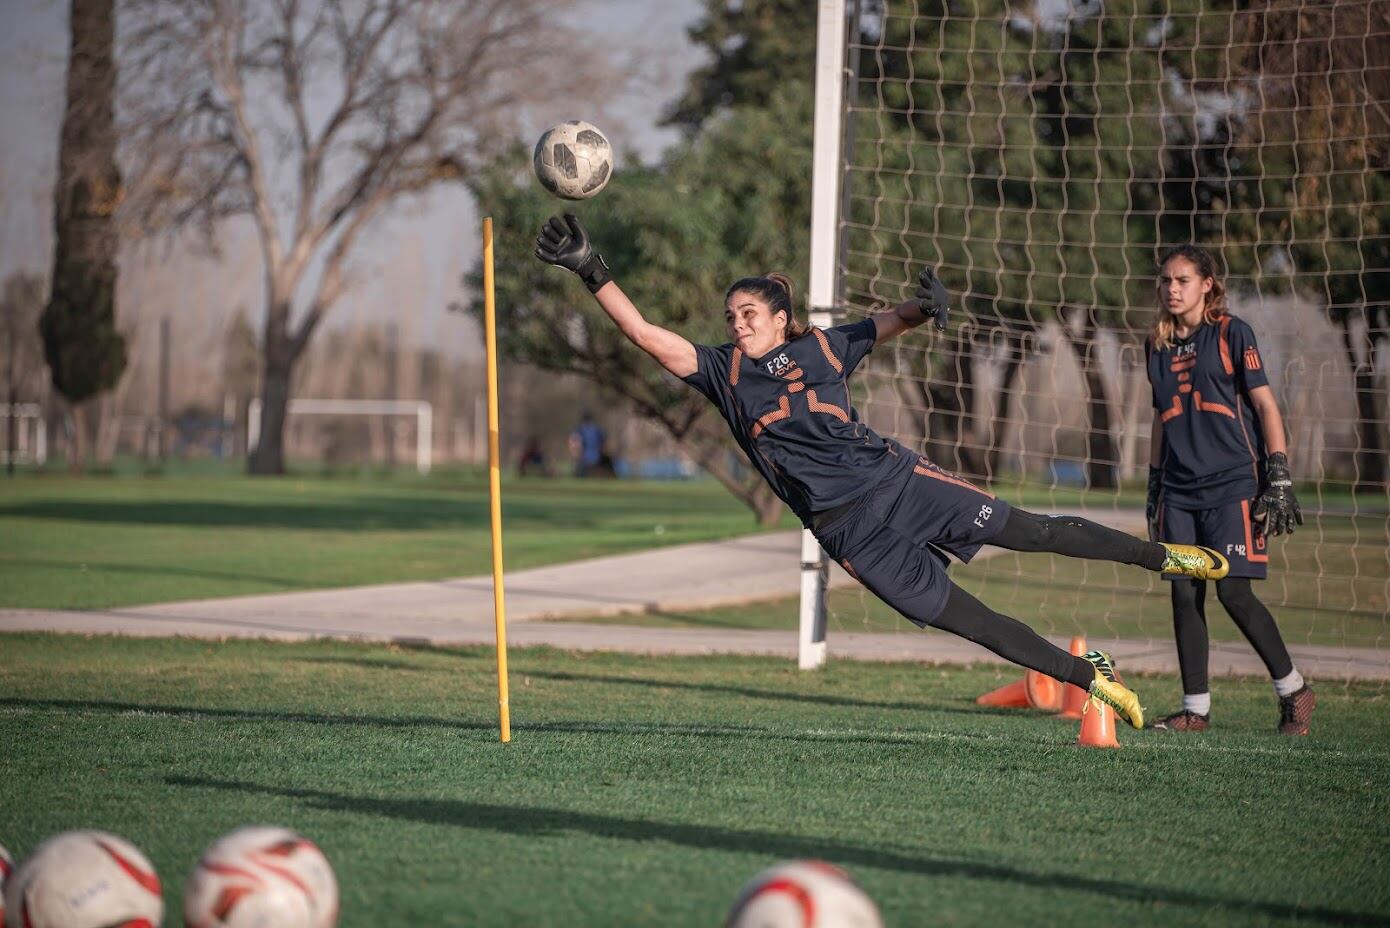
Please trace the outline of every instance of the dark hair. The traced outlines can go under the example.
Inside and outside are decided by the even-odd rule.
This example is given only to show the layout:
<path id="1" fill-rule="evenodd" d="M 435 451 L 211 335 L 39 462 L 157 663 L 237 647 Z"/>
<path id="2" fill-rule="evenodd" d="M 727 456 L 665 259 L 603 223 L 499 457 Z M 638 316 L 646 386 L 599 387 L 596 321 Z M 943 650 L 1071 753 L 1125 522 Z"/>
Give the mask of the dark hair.
<path id="1" fill-rule="evenodd" d="M 745 293 L 759 297 L 768 304 L 772 313 L 783 312 L 787 316 L 786 339 L 790 340 L 805 334 L 810 329 L 798 320 L 795 313 L 793 301 L 793 286 L 790 278 L 783 274 L 775 272 L 771 272 L 764 275 L 741 278 L 733 283 L 726 293 L 725 301 L 726 305 L 735 293 Z"/>
<path id="2" fill-rule="evenodd" d="M 1182 244 L 1169 249 L 1161 255 L 1158 265 L 1159 273 L 1173 259 L 1180 258 L 1190 261 L 1203 279 L 1211 279 L 1213 283 L 1212 289 L 1205 294 L 1203 316 L 1205 322 L 1214 323 L 1227 313 L 1226 290 L 1219 277 L 1215 259 L 1207 250 L 1192 244 Z M 1153 332 L 1154 345 L 1161 349 L 1171 347 L 1175 338 L 1176 323 L 1160 302 L 1158 319 Z"/>

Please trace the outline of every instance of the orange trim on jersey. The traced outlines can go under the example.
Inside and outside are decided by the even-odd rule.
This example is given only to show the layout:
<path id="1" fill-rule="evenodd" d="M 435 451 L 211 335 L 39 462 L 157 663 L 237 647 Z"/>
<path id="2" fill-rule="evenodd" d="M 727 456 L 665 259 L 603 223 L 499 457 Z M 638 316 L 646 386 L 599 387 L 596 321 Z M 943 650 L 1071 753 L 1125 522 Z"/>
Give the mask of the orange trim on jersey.
<path id="1" fill-rule="evenodd" d="M 784 379 L 793 380 L 793 381 L 801 379 L 804 375 L 804 371 L 798 367 L 793 367 L 791 370 L 781 375 Z"/>
<path id="2" fill-rule="evenodd" d="M 1185 383 L 1191 379 L 1191 373 L 1184 372 L 1179 374 L 1178 379 L 1179 383 Z"/>
<path id="3" fill-rule="evenodd" d="M 914 473 L 935 479 L 974 491 L 994 500 L 994 495 L 975 486 L 960 478 L 940 471 L 932 467 L 926 459 L 922 458 L 920 463 L 914 466 Z"/>
<path id="4" fill-rule="evenodd" d="M 843 363 L 836 357 L 831 348 L 826 337 L 821 329 L 812 327 L 812 330 L 827 360 L 837 373 L 843 373 Z"/>
<path id="5" fill-rule="evenodd" d="M 788 385 L 787 389 L 789 393 L 793 394 L 801 392 L 805 389 L 805 383 L 795 382 Z"/>
<path id="6" fill-rule="evenodd" d="M 1186 394 L 1192 392 L 1193 388 L 1192 384 L 1188 383 L 1183 383 L 1178 386 L 1178 392 L 1181 394 Z"/>
<path id="7" fill-rule="evenodd" d="M 1177 372 L 1185 371 L 1195 366 L 1196 362 L 1196 357 L 1183 360 L 1174 360 L 1170 365 L 1170 371 Z"/>
<path id="8" fill-rule="evenodd" d="M 789 418 L 791 414 L 788 396 L 782 395 L 779 399 L 779 409 L 769 413 L 760 418 L 754 425 L 751 433 L 754 438 L 767 426 L 774 422 Z"/>
<path id="9" fill-rule="evenodd" d="M 1228 328 L 1230 320 L 1230 316 L 1225 316 L 1220 320 L 1219 342 L 1220 356 L 1224 370 L 1227 375 L 1233 375 L 1234 369 L 1228 343 Z"/>
<path id="10" fill-rule="evenodd" d="M 1253 345 L 1245 349 L 1244 356 L 1244 366 L 1246 370 L 1261 370 L 1262 364 L 1257 348 Z"/>
<path id="11" fill-rule="evenodd" d="M 1183 411 L 1181 397 L 1174 394 L 1170 408 L 1163 410 L 1160 417 L 1161 421 L 1165 423 L 1174 418 L 1182 414 Z"/>
<path id="12" fill-rule="evenodd" d="M 733 352 L 731 358 L 731 366 L 729 376 L 729 382 L 731 386 L 737 386 L 739 378 L 739 372 L 742 356 L 741 349 L 736 347 Z"/>
<path id="13" fill-rule="evenodd" d="M 862 581 L 851 565 L 847 558 L 840 560 L 841 567 L 842 566 L 848 575 L 855 580 L 862 583 Z"/>
<path id="14" fill-rule="evenodd" d="M 849 416 L 846 411 L 832 404 L 819 403 L 815 390 L 807 390 L 807 397 L 808 405 L 812 413 L 821 413 L 831 415 L 846 423 L 849 423 Z"/>
<path id="15" fill-rule="evenodd" d="M 1241 500 L 1241 506 L 1243 515 L 1247 560 L 1253 563 L 1265 563 L 1269 561 L 1268 553 L 1256 555 L 1256 540 L 1262 550 L 1266 548 L 1264 536 L 1261 536 L 1257 539 L 1253 536 L 1249 500 Z"/>
<path id="16" fill-rule="evenodd" d="M 1220 403 L 1204 402 L 1199 391 L 1193 393 L 1195 407 L 1200 411 L 1204 411 L 1224 415 L 1233 419 L 1237 418 L 1234 412 L 1228 407 Z"/>

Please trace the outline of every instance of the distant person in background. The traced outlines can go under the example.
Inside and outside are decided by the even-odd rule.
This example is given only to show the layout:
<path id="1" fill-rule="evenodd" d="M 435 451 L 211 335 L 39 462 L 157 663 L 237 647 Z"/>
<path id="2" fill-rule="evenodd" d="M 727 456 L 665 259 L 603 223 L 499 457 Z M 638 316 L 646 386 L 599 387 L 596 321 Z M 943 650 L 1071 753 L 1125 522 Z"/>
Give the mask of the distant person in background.
<path id="1" fill-rule="evenodd" d="M 601 475 L 600 469 L 605 457 L 606 436 L 603 430 L 595 420 L 590 412 L 586 410 L 582 412 L 580 421 L 571 435 L 570 442 L 571 452 L 575 459 L 575 475 L 579 477 Z M 612 475 L 611 460 L 608 467 L 609 475 Z"/>
<path id="2" fill-rule="evenodd" d="M 528 438 L 518 462 L 518 472 L 520 476 L 549 476 L 544 452 L 538 439 L 533 436 Z"/>
<path id="3" fill-rule="evenodd" d="M 1152 425 L 1147 515 L 1153 541 L 1207 546 L 1225 554 L 1230 563 L 1229 575 L 1215 582 L 1217 597 L 1265 664 L 1280 704 L 1279 733 L 1306 736 L 1316 698 L 1294 665 L 1273 616 L 1252 590 L 1251 579 L 1266 579 L 1268 558 L 1267 537 L 1289 533 L 1303 520 L 1291 481 L 1282 417 L 1267 378 L 1252 327 L 1227 311 L 1224 288 L 1208 251 L 1185 244 L 1169 251 L 1161 260 L 1157 287 L 1158 317 L 1145 349 L 1155 411 Z M 1209 728 L 1211 701 L 1208 683 L 1209 638 L 1205 611 L 1206 581 L 1170 575 L 1173 620 L 1184 694 L 1181 711 L 1155 721 L 1154 728 L 1198 733 Z"/>

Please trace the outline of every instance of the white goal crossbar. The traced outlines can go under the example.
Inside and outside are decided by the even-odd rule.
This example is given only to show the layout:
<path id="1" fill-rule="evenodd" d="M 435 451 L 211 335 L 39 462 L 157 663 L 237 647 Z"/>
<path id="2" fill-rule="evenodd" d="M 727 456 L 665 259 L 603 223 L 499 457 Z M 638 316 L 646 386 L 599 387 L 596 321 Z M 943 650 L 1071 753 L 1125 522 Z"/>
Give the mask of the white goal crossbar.
<path id="1" fill-rule="evenodd" d="M 432 425 L 432 406 L 428 401 L 412 400 L 293 399 L 288 402 L 287 415 L 313 414 L 324 415 L 415 415 L 417 424 L 416 439 L 416 465 L 418 473 L 425 475 L 431 471 Z M 258 444 L 262 408 L 260 398 L 251 399 L 248 409 L 247 438 L 248 453 L 254 452 Z"/>

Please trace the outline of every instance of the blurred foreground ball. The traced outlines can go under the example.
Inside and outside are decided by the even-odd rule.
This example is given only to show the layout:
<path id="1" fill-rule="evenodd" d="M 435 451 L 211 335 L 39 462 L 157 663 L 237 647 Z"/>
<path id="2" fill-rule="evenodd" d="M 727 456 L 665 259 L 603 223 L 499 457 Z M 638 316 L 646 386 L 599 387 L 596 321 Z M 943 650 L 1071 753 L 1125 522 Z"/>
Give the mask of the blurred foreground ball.
<path id="1" fill-rule="evenodd" d="M 329 862 L 313 842 L 288 829 L 268 826 L 251 826 L 232 831 L 209 846 L 188 877 L 184 891 L 184 917 L 187 928 L 333 928 L 338 918 L 338 885 Z"/>
<path id="2" fill-rule="evenodd" d="M 844 871 L 823 861 L 804 860 L 782 863 L 758 874 L 743 887 L 726 921 L 726 928 L 882 928 L 882 921 L 875 905 Z"/>
<path id="3" fill-rule="evenodd" d="M 42 842 L 5 881 L 5 914 L 9 928 L 156 928 L 164 915 L 160 881 L 152 865 L 139 850 L 121 837 L 100 831 L 82 830 L 61 833 Z"/>

